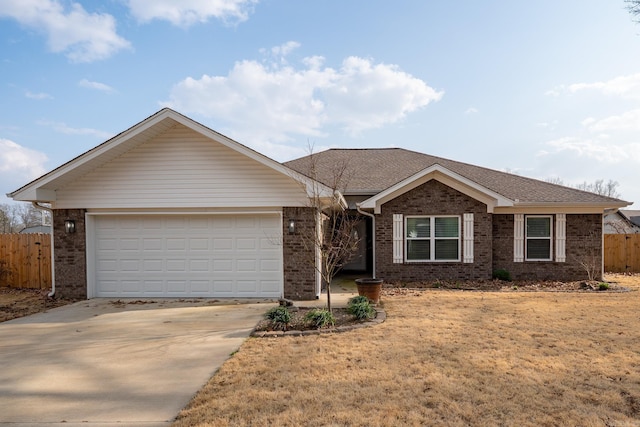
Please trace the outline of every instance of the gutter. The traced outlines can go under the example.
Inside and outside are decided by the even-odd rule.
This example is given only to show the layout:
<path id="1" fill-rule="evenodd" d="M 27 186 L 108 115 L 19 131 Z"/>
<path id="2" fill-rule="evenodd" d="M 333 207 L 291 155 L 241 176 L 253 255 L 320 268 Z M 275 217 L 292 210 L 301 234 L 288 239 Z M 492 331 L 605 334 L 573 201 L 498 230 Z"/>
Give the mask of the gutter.
<path id="1" fill-rule="evenodd" d="M 372 278 L 376 279 L 376 242 L 375 229 L 376 231 L 375 224 L 375 215 L 367 212 L 361 211 L 360 204 L 356 203 L 356 209 L 359 213 L 369 217 L 372 219 Z"/>
<path id="2" fill-rule="evenodd" d="M 36 209 L 48 211 L 51 215 L 51 219 L 52 223 L 51 225 L 50 242 L 51 250 L 50 248 L 51 262 L 51 273 L 52 287 L 51 291 L 46 295 L 50 298 L 54 297 L 56 291 L 55 284 L 55 275 L 54 252 L 54 238 L 53 215 L 53 209 L 39 205 L 37 201 L 33 201 L 32 204 Z"/>

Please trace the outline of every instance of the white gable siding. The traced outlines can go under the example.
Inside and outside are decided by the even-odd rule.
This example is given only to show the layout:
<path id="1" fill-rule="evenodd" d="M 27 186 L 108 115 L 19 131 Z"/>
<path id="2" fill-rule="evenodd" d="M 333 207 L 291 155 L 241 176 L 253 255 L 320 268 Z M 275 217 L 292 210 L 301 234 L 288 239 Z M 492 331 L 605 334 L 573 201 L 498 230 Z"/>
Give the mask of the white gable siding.
<path id="1" fill-rule="evenodd" d="M 303 188 L 292 179 L 182 125 L 178 125 L 124 154 L 101 167 L 85 175 L 73 183 L 57 190 L 56 208 L 185 208 L 206 207 L 237 208 L 292 206 L 305 206 L 305 201 Z"/>

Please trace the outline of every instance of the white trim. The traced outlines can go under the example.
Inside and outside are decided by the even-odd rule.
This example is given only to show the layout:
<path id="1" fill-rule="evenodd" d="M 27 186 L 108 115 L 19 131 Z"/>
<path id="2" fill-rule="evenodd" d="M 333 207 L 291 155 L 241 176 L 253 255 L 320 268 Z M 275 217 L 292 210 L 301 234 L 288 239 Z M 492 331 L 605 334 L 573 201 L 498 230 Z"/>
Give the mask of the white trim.
<path id="1" fill-rule="evenodd" d="M 322 290 L 322 270 L 323 266 L 322 261 L 322 253 L 320 245 L 314 243 L 315 253 L 315 261 L 316 269 L 315 267 L 316 293 L 316 297 L 320 297 Z M 323 228 L 322 213 L 319 211 L 315 211 L 315 217 L 316 225 L 315 223 L 316 236 L 313 242 L 322 242 L 323 231 L 322 226 Z M 284 253 L 283 255 L 283 265 L 284 263 Z"/>
<path id="2" fill-rule="evenodd" d="M 85 213 L 85 254 L 86 270 L 87 278 L 86 276 L 87 290 L 87 299 L 91 299 L 96 296 L 97 290 L 95 263 L 96 254 L 95 235 L 95 215 L 90 215 L 89 213 Z"/>
<path id="3" fill-rule="evenodd" d="M 566 262 L 566 214 L 556 214 L 556 227 L 555 248 L 556 246 L 555 254 L 555 258 L 556 262 Z"/>
<path id="4" fill-rule="evenodd" d="M 538 204 L 527 204 L 517 203 L 512 207 L 496 207 L 493 212 L 495 214 L 546 214 L 552 215 L 557 213 L 572 214 L 602 214 L 609 209 L 618 209 L 630 205 L 626 201 L 625 204 L 603 204 L 599 205 L 589 204 L 564 204 L 560 203 Z"/>
<path id="5" fill-rule="evenodd" d="M 524 214 L 514 214 L 514 263 L 520 263 L 524 261 Z"/>
<path id="6" fill-rule="evenodd" d="M 402 263 L 404 260 L 404 223 L 402 214 L 393 214 L 393 263 Z"/>
<path id="7" fill-rule="evenodd" d="M 525 218 L 525 260 L 535 262 L 544 262 L 553 261 L 553 215 L 526 215 Z M 549 226 L 549 237 L 528 237 L 526 223 L 529 218 L 548 218 L 550 223 Z M 549 258 L 541 259 L 533 258 L 529 258 L 526 256 L 528 251 L 527 252 L 528 240 L 545 240 L 549 239 L 549 252 L 550 250 Z"/>
<path id="8" fill-rule="evenodd" d="M 474 213 L 464 213 L 463 216 L 464 225 L 463 226 L 463 263 L 474 263 Z"/>
<path id="9" fill-rule="evenodd" d="M 412 260 L 408 260 L 408 250 L 405 250 L 405 263 L 434 263 L 461 262 L 461 244 L 462 240 L 461 231 L 461 219 L 460 215 L 405 215 L 403 226 L 404 226 L 403 234 L 406 245 L 407 243 L 415 239 L 408 238 L 406 233 L 407 227 L 407 220 L 413 218 L 429 218 L 430 224 L 430 237 L 415 240 L 429 240 L 430 244 L 430 259 Z M 438 218 L 456 218 L 458 228 L 457 233 L 457 237 L 435 237 L 435 220 Z M 457 259 L 436 259 L 436 249 L 435 244 L 436 240 L 457 240 L 457 251 L 458 255 Z"/>
<path id="10" fill-rule="evenodd" d="M 90 211 L 86 212 L 86 215 L 96 216 L 101 215 L 117 216 L 122 215 L 192 215 L 190 216 L 199 215 L 207 215 L 211 216 L 216 215 L 235 215 L 258 214 L 269 214 L 282 216 L 282 210 L 231 210 L 209 211 L 196 211 L 192 210 L 174 211 L 142 211 L 138 210 L 134 211 L 124 211 L 116 210 L 118 211 L 101 210 L 99 211 Z"/>
<path id="11" fill-rule="evenodd" d="M 514 205 L 513 201 L 483 186 L 438 164 L 434 164 L 411 176 L 368 199 L 361 203 L 361 208 L 366 209 L 374 209 L 374 213 L 381 214 L 381 205 L 405 193 L 430 180 L 435 179 L 450 187 L 455 189 L 487 205 L 487 212 L 493 212 L 494 207 L 503 206 L 510 207 Z"/>

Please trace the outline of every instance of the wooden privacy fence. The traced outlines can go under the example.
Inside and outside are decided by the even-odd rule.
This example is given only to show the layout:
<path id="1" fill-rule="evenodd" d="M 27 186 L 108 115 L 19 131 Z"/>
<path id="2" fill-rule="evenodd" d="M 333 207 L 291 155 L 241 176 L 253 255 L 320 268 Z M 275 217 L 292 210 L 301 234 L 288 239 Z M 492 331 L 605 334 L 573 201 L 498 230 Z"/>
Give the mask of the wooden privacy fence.
<path id="1" fill-rule="evenodd" d="M 640 273 L 640 234 L 608 234 L 604 236 L 604 260 L 605 272 L 615 272 Z"/>
<path id="2" fill-rule="evenodd" d="M 49 234 L 0 234 L 0 286 L 5 286 L 19 288 L 26 288 L 45 289 L 51 287 L 51 247 Z"/>

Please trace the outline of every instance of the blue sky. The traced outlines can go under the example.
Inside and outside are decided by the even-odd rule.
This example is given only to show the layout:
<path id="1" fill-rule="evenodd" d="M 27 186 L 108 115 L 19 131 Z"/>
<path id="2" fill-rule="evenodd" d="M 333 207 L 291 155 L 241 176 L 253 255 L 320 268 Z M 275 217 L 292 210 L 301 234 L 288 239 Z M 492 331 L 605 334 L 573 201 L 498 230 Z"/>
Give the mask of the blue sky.
<path id="1" fill-rule="evenodd" d="M 540 179 L 560 178 L 567 185 L 613 179 L 623 199 L 640 203 L 640 25 L 633 22 L 622 0 L 489 0 L 481 2 L 469 0 L 340 1 L 230 0 L 107 0 L 103 1 L 27 0 L 0 0 L 0 195 L 8 193 L 168 106 L 281 162 L 307 154 L 310 143 L 317 152 L 325 148 L 400 147 Z"/>

